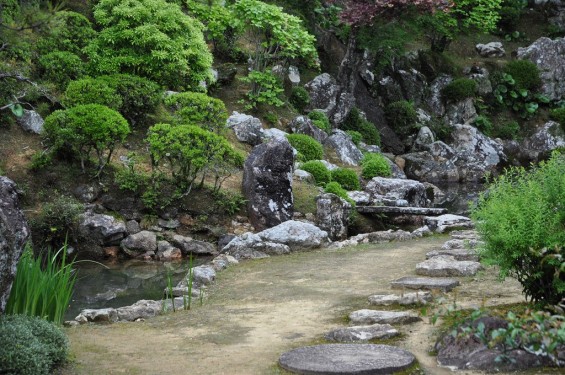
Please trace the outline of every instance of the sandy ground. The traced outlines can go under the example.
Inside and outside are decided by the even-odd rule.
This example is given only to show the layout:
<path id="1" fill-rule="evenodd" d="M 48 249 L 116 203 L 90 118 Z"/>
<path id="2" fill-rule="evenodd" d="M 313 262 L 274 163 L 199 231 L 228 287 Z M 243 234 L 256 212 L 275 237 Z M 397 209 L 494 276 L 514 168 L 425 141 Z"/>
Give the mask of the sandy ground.
<path id="1" fill-rule="evenodd" d="M 416 264 L 425 259 L 425 253 L 440 246 L 448 237 L 436 237 L 401 243 L 365 246 L 336 250 L 320 250 L 245 262 L 220 273 L 203 304 L 190 310 L 167 314 L 144 322 L 81 326 L 67 330 L 71 343 L 73 361 L 64 374 L 228 374 L 232 375 L 287 374 L 277 366 L 277 360 L 283 352 L 301 346 L 323 342 L 323 335 L 333 328 L 347 325 L 346 316 L 355 309 L 368 308 L 367 296 L 381 292 L 390 292 L 389 281 L 407 275 L 413 275 Z M 465 306 L 478 306 L 522 301 L 519 284 L 511 280 L 501 283 L 496 281 L 495 270 L 489 269 L 472 278 L 461 279 L 463 285 L 450 294 L 450 298 Z M 434 342 L 435 328 L 424 317 L 424 322 L 400 328 L 404 338 L 393 343 L 411 351 L 415 354 L 426 374 L 450 374 L 450 370 L 438 368 L 434 357 L 429 354 Z"/>

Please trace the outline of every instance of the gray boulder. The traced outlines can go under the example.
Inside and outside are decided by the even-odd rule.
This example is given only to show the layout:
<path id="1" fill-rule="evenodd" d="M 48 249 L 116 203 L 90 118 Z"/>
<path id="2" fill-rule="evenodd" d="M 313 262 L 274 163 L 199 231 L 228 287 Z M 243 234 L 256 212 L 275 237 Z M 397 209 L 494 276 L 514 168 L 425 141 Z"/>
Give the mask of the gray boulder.
<path id="1" fill-rule="evenodd" d="M 343 131 L 339 130 L 334 130 L 331 136 L 330 136 L 325 140 L 324 145 L 333 150 L 334 150 L 337 156 L 341 161 L 343 163 L 348 165 L 357 166 L 363 158 L 363 154 L 362 153 L 353 142 L 348 134 Z"/>
<path id="2" fill-rule="evenodd" d="M 477 52 L 481 57 L 490 58 L 495 57 L 499 58 L 500 57 L 504 57 L 506 53 L 501 42 L 492 42 L 485 44 L 476 44 L 475 48 Z"/>
<path id="3" fill-rule="evenodd" d="M 211 285 L 214 281 L 216 276 L 216 272 L 212 266 L 203 265 L 199 266 L 193 268 L 192 270 L 193 282 L 197 285 Z"/>
<path id="4" fill-rule="evenodd" d="M 257 234 L 264 242 L 272 242 L 287 245 L 291 251 L 323 247 L 329 243 L 328 233 L 324 231 L 312 224 L 291 220 L 289 220 L 271 228 L 258 233 Z"/>
<path id="5" fill-rule="evenodd" d="M 259 119 L 249 115 L 239 113 L 234 111 L 227 121 L 227 127 L 233 130 L 238 140 L 241 142 L 250 144 L 254 146 L 260 144 L 264 136 L 264 131 L 260 120 Z"/>
<path id="6" fill-rule="evenodd" d="M 79 235 L 84 240 L 80 242 L 79 250 L 90 253 L 95 256 L 102 256 L 103 252 L 102 247 L 119 245 L 123 238 L 128 235 L 125 223 L 109 215 L 97 214 L 91 212 L 87 212 L 79 216 Z"/>
<path id="7" fill-rule="evenodd" d="M 276 138 L 280 140 L 282 139 L 286 139 L 286 135 L 289 134 L 277 128 L 271 128 L 269 129 L 265 129 L 264 132 L 264 138 L 268 140 L 272 138 Z"/>
<path id="8" fill-rule="evenodd" d="M 447 277 L 454 276 L 456 277 L 471 276 L 475 275 L 478 271 L 482 269 L 480 262 L 470 261 L 459 261 L 455 259 L 455 257 L 447 255 L 439 255 L 424 261 L 416 265 L 416 274 L 425 276 L 440 277 Z"/>
<path id="9" fill-rule="evenodd" d="M 362 191 L 348 191 L 347 193 L 348 197 L 354 201 L 355 202 L 357 206 L 366 206 L 371 204 L 372 202 L 371 196 L 368 192 Z"/>
<path id="10" fill-rule="evenodd" d="M 334 111 L 336 106 L 338 93 L 340 89 L 336 82 L 336 80 L 327 73 L 323 73 L 315 78 L 304 86 L 310 95 L 310 103 L 308 107 L 309 110 L 318 109 L 322 110 L 328 115 Z"/>
<path id="11" fill-rule="evenodd" d="M 390 294 L 386 295 L 382 294 L 368 296 L 368 300 L 370 305 L 382 306 L 388 306 L 394 304 L 405 305 L 426 304 L 432 301 L 433 297 L 430 291 L 420 291 L 418 292 L 403 293 L 402 295 Z"/>
<path id="12" fill-rule="evenodd" d="M 550 121 L 541 127 L 532 135 L 524 140 L 523 144 L 519 146 L 522 159 L 537 161 L 549 155 L 551 151 L 561 147 L 565 147 L 565 132 L 558 122 Z"/>
<path id="13" fill-rule="evenodd" d="M 418 181 L 405 179 L 395 179 L 379 177 L 374 177 L 367 185 L 365 189 L 371 195 L 374 200 L 379 200 L 379 197 L 384 197 L 388 199 L 401 200 L 406 200 L 411 206 L 418 207 L 426 207 L 428 203 L 427 195 L 425 186 Z"/>
<path id="14" fill-rule="evenodd" d="M 297 170 L 294 170 L 293 176 L 296 180 L 301 181 L 302 181 L 314 184 L 315 182 L 313 175 L 306 171 L 299 169 L 295 169 Z"/>
<path id="15" fill-rule="evenodd" d="M 18 124 L 25 130 L 37 134 L 41 134 L 42 130 L 43 132 L 44 120 L 40 114 L 32 110 L 28 110 L 24 109 L 23 115 L 17 119 Z"/>
<path id="16" fill-rule="evenodd" d="M 292 85 L 295 86 L 299 84 L 301 80 L 299 69 L 295 66 L 290 65 L 288 68 L 287 78 Z"/>
<path id="17" fill-rule="evenodd" d="M 121 307 L 116 309 L 117 315 L 119 321 L 127 321 L 131 322 L 140 319 L 145 319 L 149 318 L 154 317 L 161 314 L 163 310 L 163 305 L 162 301 L 146 300 L 140 300 L 130 306 Z"/>
<path id="18" fill-rule="evenodd" d="M 30 231 L 27 222 L 19 205 L 17 187 L 15 183 L 6 177 L 0 176 L 0 314 L 3 314 L 10 294 L 13 280 L 15 276 L 18 262 L 26 244 L 30 236 Z"/>
<path id="19" fill-rule="evenodd" d="M 316 213 L 316 223 L 320 229 L 327 232 L 331 241 L 344 240 L 347 238 L 349 218 L 352 210 L 351 204 L 334 194 L 327 193 L 318 196 L 316 199 L 317 208 Z"/>
<path id="20" fill-rule="evenodd" d="M 231 256 L 237 260 L 246 259 L 259 259 L 268 257 L 271 255 L 277 255 L 288 254 L 291 250 L 287 245 L 279 243 L 264 241 L 262 238 L 255 234 L 249 232 L 235 238 L 226 245 L 222 250 L 224 254 Z"/>
<path id="21" fill-rule="evenodd" d="M 565 39 L 561 38 L 551 39 L 546 37 L 542 37 L 529 46 L 524 48 L 518 48 L 517 57 L 520 59 L 528 59 L 537 65 L 540 71 L 540 75 L 542 80 L 542 87 L 541 92 L 552 101 L 558 101 L 565 98 L 565 64 L 563 64 L 565 57 Z"/>
<path id="22" fill-rule="evenodd" d="M 446 109 L 446 113 L 444 117 L 447 122 L 451 125 L 460 124 L 467 124 L 472 122 L 476 119 L 478 115 L 472 98 L 468 98 L 458 102 L 452 103 L 448 105 Z"/>
<path id="23" fill-rule="evenodd" d="M 141 231 L 137 233 L 130 235 L 123 240 L 122 240 L 120 245 L 125 253 L 132 257 L 138 256 L 142 254 L 153 253 L 157 250 L 157 241 L 156 234 L 151 231 Z"/>
<path id="24" fill-rule="evenodd" d="M 328 134 L 313 124 L 311 120 L 306 116 L 299 116 L 291 121 L 290 125 L 289 125 L 293 133 L 304 134 L 309 136 L 317 140 L 318 142 L 323 143 L 328 138 Z"/>
<path id="25" fill-rule="evenodd" d="M 182 253 L 180 249 L 172 245 L 167 241 L 162 240 L 158 242 L 157 247 L 156 257 L 158 260 L 167 261 L 181 259 L 182 257 Z"/>
<path id="26" fill-rule="evenodd" d="M 419 150 L 425 149 L 427 146 L 435 142 L 435 137 L 432 131 L 426 126 L 422 126 L 424 127 L 421 127 L 414 141 L 413 146 L 414 149 Z"/>
<path id="27" fill-rule="evenodd" d="M 193 255 L 205 255 L 216 254 L 217 250 L 214 244 L 208 242 L 195 240 L 190 237 L 187 237 L 179 235 L 173 235 L 170 241 L 174 246 L 179 248 L 184 255 L 192 254 Z"/>
<path id="28" fill-rule="evenodd" d="M 456 215 L 446 214 L 435 217 L 424 217 L 424 224 L 428 226 L 431 230 L 437 233 L 443 233 L 446 231 L 461 229 L 471 229 L 475 227 L 471 220 L 467 217 Z"/>
<path id="29" fill-rule="evenodd" d="M 405 70 L 400 69 L 395 72 L 396 78 L 401 88 L 404 95 L 404 99 L 413 102 L 417 107 L 421 104 L 426 95 L 427 87 L 428 87 L 426 77 L 420 72 L 412 68 Z"/>
<path id="30" fill-rule="evenodd" d="M 434 156 L 430 151 L 422 151 L 403 155 L 402 157 L 405 161 L 405 166 L 404 170 L 408 178 L 420 181 L 436 183 L 439 182 L 459 182 L 459 171 L 453 160 L 438 156 Z"/>
<path id="31" fill-rule="evenodd" d="M 352 342 L 367 341 L 377 339 L 384 339 L 397 336 L 400 333 L 394 327 L 388 324 L 375 324 L 368 326 L 355 326 L 336 329 L 329 332 L 324 336 L 327 340 L 339 342 Z"/>
<path id="32" fill-rule="evenodd" d="M 102 309 L 85 309 L 74 319 L 80 323 L 92 322 L 97 323 L 112 323 L 118 321 L 118 314 L 116 309 L 112 308 L 106 308 Z"/>
<path id="33" fill-rule="evenodd" d="M 366 309 L 355 311 L 349 314 L 349 319 L 352 324 L 406 324 L 417 322 L 423 320 L 418 315 L 418 314 L 406 311 L 382 311 Z"/>
<path id="34" fill-rule="evenodd" d="M 469 78 L 474 80 L 477 84 L 477 94 L 483 96 L 492 93 L 493 89 L 492 84 L 489 77 L 490 75 L 488 69 L 478 66 L 474 65 L 464 69 L 464 74 Z"/>
<path id="35" fill-rule="evenodd" d="M 258 230 L 272 227 L 292 218 L 294 210 L 292 191 L 292 181 L 294 158 L 293 149 L 286 139 L 272 139 L 268 142 L 254 147 L 251 153 L 245 162 L 242 189 L 247 200 L 247 205 L 250 223 Z"/>
<path id="36" fill-rule="evenodd" d="M 445 115 L 446 110 L 442 96 L 441 91 L 454 79 L 450 76 L 446 75 L 440 75 L 432 81 L 429 87 L 429 93 L 426 97 L 425 101 L 427 106 L 435 116 L 441 117 Z"/>

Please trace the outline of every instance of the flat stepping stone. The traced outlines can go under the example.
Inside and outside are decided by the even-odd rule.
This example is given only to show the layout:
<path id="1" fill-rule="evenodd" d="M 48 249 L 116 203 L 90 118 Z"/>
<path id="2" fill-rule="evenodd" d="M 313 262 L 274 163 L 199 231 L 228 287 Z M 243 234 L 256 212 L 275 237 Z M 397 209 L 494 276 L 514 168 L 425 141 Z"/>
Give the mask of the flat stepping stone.
<path id="1" fill-rule="evenodd" d="M 413 365 L 415 358 L 413 354 L 403 349 L 387 345 L 365 344 L 327 344 L 299 348 L 282 354 L 279 360 L 280 367 L 297 374 L 342 375 L 383 374 L 390 374 L 404 370 Z"/>
<path id="2" fill-rule="evenodd" d="M 363 309 L 352 312 L 349 316 L 349 319 L 352 324 L 360 325 L 373 324 L 377 323 L 380 324 L 408 324 L 423 320 L 416 314 L 406 311 L 383 311 L 367 309 Z"/>
<path id="3" fill-rule="evenodd" d="M 450 236 L 454 239 L 469 240 L 474 239 L 479 241 L 480 237 L 479 233 L 475 230 L 460 230 L 456 231 L 451 231 Z"/>
<path id="4" fill-rule="evenodd" d="M 479 262 L 469 261 L 458 261 L 452 256 L 443 255 L 431 258 L 416 265 L 416 274 L 425 276 L 440 277 L 459 276 L 457 277 L 472 276 L 474 275 L 483 268 Z"/>
<path id="5" fill-rule="evenodd" d="M 376 339 L 384 339 L 397 336 L 400 333 L 395 328 L 388 324 L 374 324 L 367 326 L 355 326 L 336 329 L 331 331 L 325 335 L 325 339 L 332 341 L 343 342 L 366 341 Z"/>
<path id="6" fill-rule="evenodd" d="M 433 297 L 430 292 L 426 291 L 425 292 L 419 291 L 421 292 L 415 292 L 407 293 L 400 295 L 393 294 L 383 295 L 385 294 L 372 295 L 368 297 L 369 302 L 371 305 L 382 306 L 388 306 L 394 304 L 404 305 L 425 304 L 431 301 Z"/>
<path id="7" fill-rule="evenodd" d="M 442 249 L 440 250 L 435 250 L 427 253 L 426 258 L 428 259 L 439 256 L 452 256 L 455 260 L 460 261 L 472 261 L 476 262 L 480 259 L 478 255 L 474 250 L 460 249 L 452 249 L 446 250 Z"/>
<path id="8" fill-rule="evenodd" d="M 446 242 L 442 245 L 441 249 L 445 250 L 456 249 L 475 249 L 482 245 L 484 245 L 484 242 L 476 239 L 453 239 Z"/>
<path id="9" fill-rule="evenodd" d="M 436 290 L 440 290 L 446 292 L 450 291 L 460 284 L 458 280 L 447 278 L 414 277 L 408 276 L 390 282 L 391 288 L 402 289 L 413 289 Z"/>
<path id="10" fill-rule="evenodd" d="M 473 222 L 467 217 L 456 215 L 450 214 L 446 214 L 441 216 L 433 217 L 428 216 L 424 218 L 424 224 L 428 226 L 431 230 L 437 233 L 443 233 L 447 231 L 453 231 L 451 230 L 474 228 Z"/>

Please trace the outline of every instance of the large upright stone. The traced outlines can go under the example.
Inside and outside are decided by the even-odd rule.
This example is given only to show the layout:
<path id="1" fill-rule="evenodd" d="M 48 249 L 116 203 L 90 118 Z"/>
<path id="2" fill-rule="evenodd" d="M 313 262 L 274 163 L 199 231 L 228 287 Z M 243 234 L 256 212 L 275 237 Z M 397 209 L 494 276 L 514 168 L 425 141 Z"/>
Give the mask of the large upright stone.
<path id="1" fill-rule="evenodd" d="M 292 182 L 294 158 L 293 149 L 286 139 L 271 139 L 269 142 L 255 146 L 244 164 L 243 187 L 243 192 L 247 200 L 247 205 L 250 222 L 258 231 L 275 226 L 293 217 L 293 207 Z"/>
<path id="2" fill-rule="evenodd" d="M 327 73 L 323 73 L 315 78 L 304 86 L 310 95 L 310 102 L 309 109 L 319 109 L 323 111 L 327 114 L 334 111 L 336 105 L 338 93 L 340 89 L 334 78 Z"/>
<path id="3" fill-rule="evenodd" d="M 341 161 L 343 163 L 347 165 L 357 166 L 363 158 L 363 154 L 362 153 L 353 142 L 351 138 L 348 134 L 343 131 L 339 130 L 334 130 L 331 136 L 325 140 L 324 145 L 325 146 L 333 150 Z"/>
<path id="4" fill-rule="evenodd" d="M 16 184 L 11 180 L 6 177 L 0 176 L 0 315 L 4 312 L 8 298 L 10 294 L 12 283 L 16 273 L 17 264 L 22 253 L 25 245 L 30 235 L 30 231 L 26 220 L 19 206 Z"/>
<path id="5" fill-rule="evenodd" d="M 312 120 L 306 116 L 299 116 L 291 121 L 290 125 L 289 125 L 293 132 L 294 133 L 307 135 L 317 140 L 318 142 L 323 143 L 328 138 L 328 134 L 313 124 Z"/>
<path id="6" fill-rule="evenodd" d="M 254 145 L 261 143 L 264 136 L 264 131 L 260 120 L 252 116 L 240 113 L 234 111 L 227 121 L 227 127 L 233 130 L 238 140 L 242 142 Z"/>
<path id="7" fill-rule="evenodd" d="M 327 232 L 331 240 L 343 240 L 347 239 L 349 217 L 352 209 L 351 205 L 346 201 L 334 194 L 328 193 L 320 195 L 316 199 L 317 206 L 316 215 L 316 221 L 320 229 L 321 229 Z"/>
<path id="8" fill-rule="evenodd" d="M 405 179 L 395 179 L 379 177 L 375 177 L 366 186 L 365 190 L 371 194 L 374 200 L 378 195 L 389 199 L 400 200 L 404 200 L 408 202 L 410 206 L 419 207 L 426 207 L 428 203 L 427 195 L 425 186 L 418 181 Z"/>
<path id="9" fill-rule="evenodd" d="M 81 237 L 80 250 L 91 254 L 98 257 L 103 256 L 103 252 L 102 247 L 119 245 L 122 239 L 127 236 L 127 230 L 124 222 L 109 215 L 91 213 L 90 211 L 79 216 L 79 233 Z"/>

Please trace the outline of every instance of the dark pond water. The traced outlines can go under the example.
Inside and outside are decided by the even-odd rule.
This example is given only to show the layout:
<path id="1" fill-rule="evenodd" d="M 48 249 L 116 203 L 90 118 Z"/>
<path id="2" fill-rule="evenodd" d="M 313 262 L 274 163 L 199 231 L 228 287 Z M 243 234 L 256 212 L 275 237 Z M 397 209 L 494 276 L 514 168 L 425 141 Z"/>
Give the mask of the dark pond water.
<path id="1" fill-rule="evenodd" d="M 93 308 L 118 307 L 130 305 L 141 299 L 163 299 L 163 289 L 167 286 L 167 273 L 172 275 L 173 285 L 177 284 L 186 274 L 188 269 L 188 261 L 178 262 L 152 262 L 132 260 L 124 262 L 105 263 L 101 265 L 90 262 L 81 262 L 77 264 L 78 275 L 72 300 L 65 317 L 66 320 L 74 319 L 82 309 Z M 194 266 L 203 264 L 211 258 L 198 258 L 193 261 Z"/>

